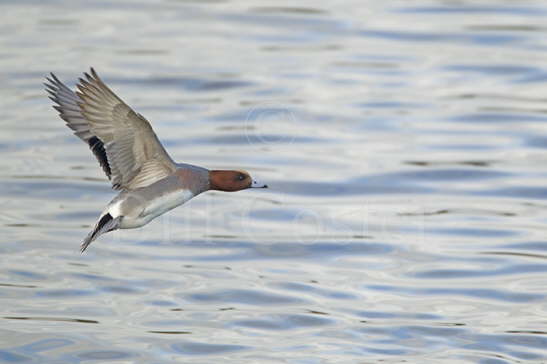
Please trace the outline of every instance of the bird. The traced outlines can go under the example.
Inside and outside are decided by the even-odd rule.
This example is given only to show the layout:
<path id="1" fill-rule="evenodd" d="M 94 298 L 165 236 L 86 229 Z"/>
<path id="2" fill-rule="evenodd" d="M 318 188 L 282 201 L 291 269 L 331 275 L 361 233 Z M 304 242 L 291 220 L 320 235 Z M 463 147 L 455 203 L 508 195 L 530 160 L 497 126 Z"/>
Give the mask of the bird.
<path id="1" fill-rule="evenodd" d="M 185 163 L 176 163 L 167 152 L 156 135 L 148 120 L 125 103 L 104 83 L 92 66 L 89 72 L 84 72 L 84 78 L 80 78 L 75 92 L 59 80 L 55 74 L 51 73 L 44 84 L 49 97 L 54 103 L 53 107 L 75 135 L 88 145 L 111 184 L 113 189 L 120 192 L 107 205 L 100 215 L 94 227 L 81 243 L 80 250 L 83 253 L 93 241 L 103 234 L 119 229 L 130 229 L 142 227 L 157 217 L 181 205 L 200 194 L 210 190 L 233 192 L 253 188 L 267 188 L 268 186 L 253 179 L 246 170 L 210 170 L 203 167 Z"/>

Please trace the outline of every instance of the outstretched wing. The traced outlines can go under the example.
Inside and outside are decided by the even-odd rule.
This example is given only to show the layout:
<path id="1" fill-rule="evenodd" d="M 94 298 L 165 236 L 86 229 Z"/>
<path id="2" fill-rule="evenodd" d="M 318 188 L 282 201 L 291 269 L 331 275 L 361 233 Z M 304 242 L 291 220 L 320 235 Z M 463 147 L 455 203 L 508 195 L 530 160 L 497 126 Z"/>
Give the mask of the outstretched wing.
<path id="1" fill-rule="evenodd" d="M 52 78 L 48 79 L 47 90 L 52 95 L 51 99 L 59 105 L 54 106 L 76 135 L 89 144 L 111 182 L 114 189 L 134 189 L 146 186 L 170 175 L 176 170 L 176 166 L 159 141 L 148 121 L 142 116 L 136 113 L 108 88 L 92 68 L 91 75 L 85 73 L 86 79 L 79 79 L 78 90 L 76 94 L 69 89 L 52 74 Z"/>
<path id="2" fill-rule="evenodd" d="M 96 137 L 90 130 L 89 122 L 83 117 L 79 105 L 82 101 L 76 94 L 65 85 L 52 73 L 51 78 L 47 78 L 49 83 L 45 83 L 46 90 L 50 95 L 50 99 L 58 105 L 52 106 L 58 111 L 61 118 L 66 122 L 67 126 L 73 130 L 75 135 L 87 143 L 99 162 L 103 170 L 109 179 L 111 179 L 111 169 L 107 157 L 103 142 Z M 118 187 L 112 186 L 116 189 Z"/>

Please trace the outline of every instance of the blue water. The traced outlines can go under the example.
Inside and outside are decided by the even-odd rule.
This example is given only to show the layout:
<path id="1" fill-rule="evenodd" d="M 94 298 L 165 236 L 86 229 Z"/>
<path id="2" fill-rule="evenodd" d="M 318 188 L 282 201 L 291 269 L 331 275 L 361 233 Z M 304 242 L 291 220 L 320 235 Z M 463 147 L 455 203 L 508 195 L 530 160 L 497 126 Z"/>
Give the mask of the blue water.
<path id="1" fill-rule="evenodd" d="M 547 200 L 547 3 L 539 1 L 513 2 L 369 1 L 280 3 L 251 1 L 94 1 L 0 2 L 0 106 L 4 116 L 0 141 L 0 225 L 0 362 L 11 363 L 364 363 L 547 363 Z M 81 256 L 78 246 L 114 194 L 92 155 L 56 115 L 43 89 L 44 76 L 53 71 L 71 87 L 90 66 L 133 108 L 147 117 L 175 160 L 215 168 L 242 168 L 271 188 L 235 193 L 208 192 L 138 230 L 126 230 L 102 236 Z"/>

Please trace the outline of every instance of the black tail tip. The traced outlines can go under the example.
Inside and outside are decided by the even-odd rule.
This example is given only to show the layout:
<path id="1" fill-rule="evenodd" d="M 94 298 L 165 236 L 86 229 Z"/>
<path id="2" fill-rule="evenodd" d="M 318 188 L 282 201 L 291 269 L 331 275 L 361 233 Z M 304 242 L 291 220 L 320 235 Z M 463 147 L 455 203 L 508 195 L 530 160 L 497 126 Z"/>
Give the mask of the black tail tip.
<path id="1" fill-rule="evenodd" d="M 89 233 L 87 237 L 84 240 L 80 247 L 80 252 L 83 253 L 92 242 L 100 235 L 107 232 L 111 231 L 115 229 L 115 227 L 106 225 L 108 224 L 112 225 L 112 220 L 114 220 L 110 214 L 111 213 L 107 213 L 103 215 L 96 225 L 93 231 Z"/>

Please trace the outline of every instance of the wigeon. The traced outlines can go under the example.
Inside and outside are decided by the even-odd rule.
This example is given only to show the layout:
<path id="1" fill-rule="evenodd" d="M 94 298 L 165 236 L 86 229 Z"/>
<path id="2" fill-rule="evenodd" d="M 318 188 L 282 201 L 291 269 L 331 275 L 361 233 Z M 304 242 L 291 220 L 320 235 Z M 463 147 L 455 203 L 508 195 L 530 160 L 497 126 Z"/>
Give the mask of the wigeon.
<path id="1" fill-rule="evenodd" d="M 121 191 L 105 208 L 92 231 L 88 234 L 81 245 L 81 252 L 85 251 L 89 244 L 103 234 L 118 229 L 128 229 L 141 227 L 160 215 L 184 203 L 203 192 L 213 190 L 232 192 L 252 188 L 267 188 L 267 185 L 259 183 L 244 170 L 212 170 L 189 164 L 174 162 L 161 144 L 148 121 L 141 115 L 135 112 L 108 87 L 91 67 L 90 74 L 85 73 L 86 80 L 80 78 L 77 86 L 78 92 L 73 92 L 52 73 L 45 84 L 51 100 L 56 103 L 54 107 L 70 129 L 89 146 L 112 185 L 112 189 Z"/>

